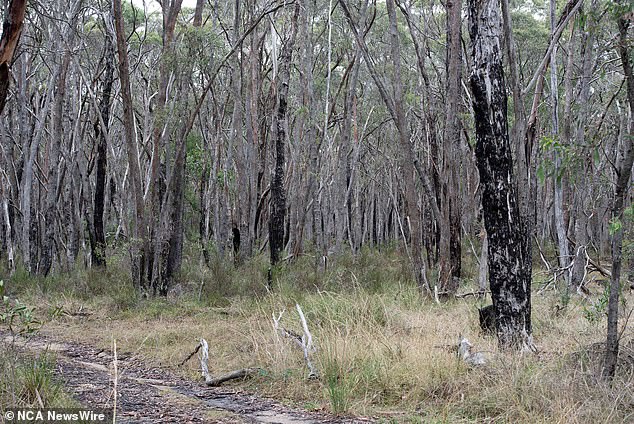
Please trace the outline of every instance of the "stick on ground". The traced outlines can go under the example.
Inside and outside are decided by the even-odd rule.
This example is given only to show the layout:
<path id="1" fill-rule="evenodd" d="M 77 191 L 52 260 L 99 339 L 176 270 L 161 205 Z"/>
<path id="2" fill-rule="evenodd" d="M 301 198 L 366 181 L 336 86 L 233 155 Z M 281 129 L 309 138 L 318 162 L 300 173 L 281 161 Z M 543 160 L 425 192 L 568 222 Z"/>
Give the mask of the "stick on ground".
<path id="1" fill-rule="evenodd" d="M 203 338 L 201 338 L 199 348 L 202 348 L 201 356 L 200 360 L 201 364 L 201 373 L 207 386 L 213 387 L 218 386 L 225 382 L 236 379 L 243 379 L 251 377 L 261 370 L 258 368 L 246 368 L 237 370 L 215 377 L 212 376 L 209 372 L 208 364 L 209 354 L 209 349 L 207 341 Z M 198 348 L 194 353 L 199 350 Z"/>

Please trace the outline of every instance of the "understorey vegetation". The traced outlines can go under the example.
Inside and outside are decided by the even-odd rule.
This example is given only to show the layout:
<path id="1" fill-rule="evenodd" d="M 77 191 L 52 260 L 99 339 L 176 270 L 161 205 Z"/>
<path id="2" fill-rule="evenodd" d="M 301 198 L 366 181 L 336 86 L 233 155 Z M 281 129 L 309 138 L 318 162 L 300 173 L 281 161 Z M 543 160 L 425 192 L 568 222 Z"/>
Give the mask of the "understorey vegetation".
<path id="1" fill-rule="evenodd" d="M 209 370 L 214 376 L 245 367 L 260 369 L 251 379 L 226 383 L 309 410 L 375 417 L 380 422 L 478 422 L 487 420 L 521 422 L 627 422 L 633 415 L 634 345 L 628 331 L 623 332 L 619 364 L 611 386 L 600 379 L 605 344 L 597 343 L 605 334 L 607 300 L 606 279 L 593 272 L 589 278 L 587 299 L 576 297 L 570 300 L 552 284 L 552 275 L 537 265 L 534 280 L 533 332 L 538 352 L 519 356 L 498 350 L 495 336 L 480 329 L 478 309 L 490 302 L 471 295 L 440 304 L 422 296 L 411 276 L 407 259 L 399 249 L 387 248 L 380 251 L 363 250 L 359 255 L 343 254 L 332 259 L 327 269 L 317 273 L 310 254 L 293 264 L 279 267 L 268 285 L 268 256 L 256 256 L 237 268 L 230 262 L 215 261 L 211 267 L 185 261 L 177 287 L 164 298 L 145 298 L 137 295 L 127 271 L 127 257 L 111 261 L 106 272 L 83 271 L 35 279 L 18 270 L 8 286 L 10 295 L 36 307 L 34 313 L 43 323 L 42 334 L 111 350 L 114 338 L 121 356 L 130 355 L 202 383 L 199 361 L 194 357 L 180 365 L 203 337 L 209 342 Z M 311 360 L 319 376 L 311 379 L 302 351 L 291 337 L 284 336 L 274 330 L 274 320 L 281 316 L 279 326 L 299 336 L 303 330 L 294 305 L 300 304 L 313 337 Z M 472 367 L 457 357 L 458 336 L 465 336 L 488 361 L 481 367 Z M 477 261 L 472 254 L 463 260 L 466 281 L 459 294 L 477 293 Z M 632 295 L 624 290 L 622 301 L 626 312 L 631 310 Z M 553 250 L 544 254 L 553 260 Z"/>

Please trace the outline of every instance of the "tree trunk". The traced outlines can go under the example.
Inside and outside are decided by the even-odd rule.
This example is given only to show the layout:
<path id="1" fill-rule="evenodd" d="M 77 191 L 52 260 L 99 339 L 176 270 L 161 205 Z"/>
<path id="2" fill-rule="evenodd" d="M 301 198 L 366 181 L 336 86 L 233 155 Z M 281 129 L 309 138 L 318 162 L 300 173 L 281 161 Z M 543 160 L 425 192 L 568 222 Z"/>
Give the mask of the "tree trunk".
<path id="1" fill-rule="evenodd" d="M 620 288 L 620 278 L 622 255 L 623 230 L 622 225 L 623 214 L 634 161 L 634 74 L 630 60 L 628 42 L 627 38 L 630 22 L 626 16 L 620 16 L 618 20 L 619 35 L 618 50 L 626 80 L 627 96 L 629 107 L 629 127 L 626 134 L 622 135 L 623 144 L 618 156 L 616 170 L 616 182 L 611 214 L 611 222 L 619 227 L 614 232 L 611 243 L 612 253 L 612 262 L 608 310 L 608 317 L 607 334 L 603 373 L 604 378 L 611 380 L 615 374 L 619 350 L 618 323 L 618 308 Z"/>
<path id="2" fill-rule="evenodd" d="M 470 81 L 473 98 L 476 134 L 476 156 L 482 190 L 482 200 L 485 226 L 489 243 L 488 250 L 489 279 L 493 302 L 496 313 L 496 328 L 500 348 L 532 348 L 530 291 L 531 283 L 531 269 L 524 257 L 529 240 L 525 237 L 514 186 L 513 165 L 507 125 L 507 102 L 501 49 L 502 21 L 500 6 L 498 0 L 469 0 L 469 18 L 473 65 Z"/>
<path id="3" fill-rule="evenodd" d="M 38 272 L 44 276 L 48 275 L 52 267 L 55 241 L 55 224 L 57 212 L 58 188 L 58 174 L 60 163 L 60 152 L 64 137 L 63 116 L 63 110 L 66 86 L 66 78 L 70 61 L 70 51 L 67 51 L 63 57 L 61 67 L 56 81 L 55 100 L 53 111 L 53 128 L 49 156 L 49 167 L 46 198 L 46 206 L 44 218 L 45 225 L 43 246 L 42 250 L 40 266 Z"/>
<path id="4" fill-rule="evenodd" d="M 462 4 L 461 0 L 448 0 L 446 4 L 447 14 L 447 48 L 446 67 L 447 81 L 446 96 L 447 102 L 445 128 L 445 139 L 443 145 L 443 174 L 444 184 L 442 206 L 442 214 L 443 220 L 440 224 L 440 260 L 439 279 L 442 292 L 454 295 L 458 288 L 461 271 L 461 219 L 458 187 L 459 155 L 455 153 L 460 150 L 460 135 L 461 131 L 459 112 L 461 97 L 461 78 L 462 56 L 461 33 L 461 18 Z"/>
<path id="5" fill-rule="evenodd" d="M 2 37 L 0 40 L 0 115 L 4 109 L 10 81 L 9 69 L 20 37 L 26 10 L 27 0 L 11 0 L 5 11 L 5 16 L 2 31 Z"/>
<path id="6" fill-rule="evenodd" d="M 388 0 L 386 4 L 390 23 L 390 34 L 391 56 L 394 67 L 394 97 L 390 96 L 378 71 L 373 65 L 367 46 L 352 17 L 349 9 L 345 1 L 341 0 L 340 3 L 353 32 L 367 65 L 368 69 L 391 116 L 395 121 L 398 133 L 399 149 L 399 164 L 402 170 L 405 187 L 405 206 L 411 232 L 410 236 L 411 248 L 411 261 L 412 269 L 415 280 L 421 289 L 425 286 L 426 272 L 422 258 L 422 230 L 415 183 L 415 164 L 417 163 L 410 140 L 409 128 L 405 118 L 405 112 L 403 106 L 403 90 L 401 76 L 400 45 L 396 19 L 394 0 Z"/>
<path id="7" fill-rule="evenodd" d="M 286 194 L 284 185 L 285 173 L 285 150 L 288 124 L 287 115 L 287 108 L 291 61 L 297 30 L 297 23 L 301 4 L 297 1 L 291 24 L 291 36 L 284 44 L 280 57 L 280 64 L 276 82 L 277 100 L 274 124 L 275 128 L 275 167 L 273 179 L 271 183 L 271 196 L 269 228 L 270 262 L 273 267 L 280 261 L 280 253 L 284 247 L 284 238 L 286 210 Z"/>
<path id="8" fill-rule="evenodd" d="M 135 285 L 140 289 L 144 291 L 148 289 L 148 276 L 145 270 L 145 256 L 149 250 L 149 241 L 147 237 L 147 232 L 145 218 L 145 210 L 138 149 L 135 134 L 132 98 L 131 94 L 129 64 L 125 31 L 121 5 L 121 0 L 113 0 L 113 15 L 114 19 L 119 63 L 119 75 L 121 87 L 121 93 L 123 108 L 123 122 L 128 163 L 132 185 L 132 195 L 134 199 L 134 228 L 133 239 L 130 247 L 132 279 Z"/>
<path id="9" fill-rule="evenodd" d="M 586 253 L 589 242 L 587 224 L 588 220 L 587 215 L 589 209 L 588 192 L 590 184 L 587 184 L 586 179 L 592 169 L 590 152 L 584 152 L 582 159 L 582 172 L 576 183 L 577 192 L 576 199 L 576 217 L 574 229 L 575 241 L 574 262 L 570 282 L 571 288 L 577 290 L 583 285 L 583 280 L 586 273 Z M 585 138 L 586 126 L 590 110 L 590 92 L 593 67 L 593 49 L 595 26 L 594 19 L 589 15 L 585 23 L 586 27 L 583 36 L 583 56 L 580 94 L 577 102 L 580 106 L 576 127 L 575 144 L 585 148 Z M 596 10 L 597 2 L 593 0 L 590 6 L 592 10 Z"/>
<path id="10" fill-rule="evenodd" d="M 570 255 L 564 218 L 563 203 L 563 189 L 564 173 L 561 168 L 562 164 L 561 153 L 555 146 L 554 153 L 554 217 L 558 244 L 559 264 L 562 269 L 568 267 L 570 260 Z M 552 125 L 551 136 L 556 143 L 560 143 L 559 136 L 559 119 L 558 102 L 559 96 L 558 91 L 557 72 L 556 47 L 552 49 L 550 63 L 550 84 L 552 108 Z M 556 25 L 556 7 L 555 0 L 550 0 L 551 39 L 555 39 Z M 569 275 L 569 271 L 564 272 L 564 279 L 567 285 L 570 280 Z"/>
<path id="11" fill-rule="evenodd" d="M 106 33 L 105 40 L 105 68 L 102 94 L 99 106 L 99 111 L 102 121 L 106 127 L 102 129 L 97 123 L 95 126 L 98 134 L 98 138 L 95 185 L 93 219 L 94 242 L 91 245 L 91 250 L 92 264 L 97 267 L 106 266 L 105 255 L 106 244 L 103 218 L 104 216 L 105 193 L 107 166 L 107 134 L 104 132 L 108 130 L 110 112 L 112 89 L 114 78 L 114 46 L 110 38 Z"/>

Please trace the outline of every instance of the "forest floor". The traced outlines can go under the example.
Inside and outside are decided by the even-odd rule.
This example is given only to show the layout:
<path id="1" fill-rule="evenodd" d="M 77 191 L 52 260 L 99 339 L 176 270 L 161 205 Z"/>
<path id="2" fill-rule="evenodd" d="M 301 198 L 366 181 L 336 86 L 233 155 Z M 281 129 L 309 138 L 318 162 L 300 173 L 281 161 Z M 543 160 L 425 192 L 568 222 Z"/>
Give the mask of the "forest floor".
<path id="1" fill-rule="evenodd" d="M 117 383 L 117 397 L 116 414 L 118 423 L 276 423 L 283 424 L 358 423 L 369 422 L 369 419 L 337 417 L 324 413 L 308 412 L 286 406 L 272 400 L 252 395 L 235 388 L 206 387 L 203 383 L 186 379 L 165 369 L 149 365 L 134 355 L 124 353 L 117 357 L 115 370 L 115 360 L 112 349 L 102 349 L 84 344 L 64 342 L 43 334 L 27 338 L 15 338 L 6 332 L 0 332 L 0 340 L 25 355 L 54 354 L 56 361 L 55 373 L 67 392 L 85 408 L 113 410 L 115 376 Z"/>
<path id="2" fill-rule="evenodd" d="M 181 283 L 165 298 L 140 299 L 127 280 L 127 267 L 110 264 L 104 272 L 90 271 L 38 280 L 18 272 L 5 282 L 9 296 L 34 307 L 34 315 L 44 324 L 32 342 L 37 352 L 50 342 L 56 356 L 57 375 L 63 377 L 65 389 L 85 405 L 112 407 L 112 351 L 115 340 L 119 359 L 121 401 L 118 407 L 120 422 L 174 422 L 189 417 L 191 422 L 344 422 L 368 420 L 381 423 L 462 423 L 491 422 L 542 423 L 628 423 L 634 420 L 634 293 L 624 288 L 620 310 L 621 352 L 618 374 L 612 386 L 600 380 L 600 375 L 606 320 L 605 278 L 591 274 L 587 285 L 590 294 L 568 296 L 554 285 L 549 274 L 536 270 L 533 283 L 532 322 L 537 354 L 519 355 L 499 351 L 494 337 L 480 333 L 477 309 L 491 301 L 468 296 L 440 303 L 421 295 L 409 279 L 408 263 L 398 253 L 369 252 L 354 258 L 339 258 L 327 271 L 316 269 L 312 260 L 299 261 L 276 272 L 272 289 L 266 286 L 266 257 L 239 266 L 214 264 L 209 268 L 189 265 L 181 277 Z M 203 338 L 209 342 L 209 366 L 212 376 L 243 368 L 261 369 L 253 378 L 228 382 L 220 388 L 205 387 L 196 355 L 181 365 Z M 309 354 L 320 378 L 310 379 L 304 356 L 294 339 L 274 330 L 274 318 L 289 333 L 303 334 L 296 304 L 302 307 L 316 350 Z M 489 361 L 484 367 L 471 368 L 457 358 L 455 351 L 459 336 L 465 336 Z M 465 266 L 465 281 L 459 292 L 472 292 L 476 266 Z"/>

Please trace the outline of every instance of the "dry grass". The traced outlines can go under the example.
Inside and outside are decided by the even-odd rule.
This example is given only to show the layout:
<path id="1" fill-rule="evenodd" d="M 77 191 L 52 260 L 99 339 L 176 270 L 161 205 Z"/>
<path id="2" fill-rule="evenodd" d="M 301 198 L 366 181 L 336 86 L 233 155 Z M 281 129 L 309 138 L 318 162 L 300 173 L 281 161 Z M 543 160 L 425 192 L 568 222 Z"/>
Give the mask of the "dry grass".
<path id="1" fill-rule="evenodd" d="M 50 318 L 43 329 L 59 337 L 109 347 L 115 337 L 120 350 L 137 353 L 150 362 L 184 372 L 193 379 L 199 378 L 195 359 L 181 369 L 176 366 L 196 345 L 201 336 L 210 344 L 210 369 L 212 374 L 253 365 L 264 368 L 265 373 L 244 384 L 250 390 L 310 409 L 316 409 L 380 417 L 387 422 L 528 422 L 602 423 L 631 422 L 634 418 L 634 376 L 622 372 L 611 388 L 595 378 L 601 358 L 584 354 L 589 346 L 604 339 L 606 321 L 600 308 L 575 297 L 564 311 L 559 311 L 560 296 L 552 290 L 534 297 L 533 326 L 540 354 L 520 356 L 498 352 L 495 340 L 479 334 L 477 300 L 469 298 L 438 305 L 421 298 L 406 279 L 403 263 L 395 254 L 369 256 L 358 259 L 344 258 L 321 277 L 308 260 L 277 273 L 278 286 L 268 294 L 262 285 L 264 261 L 257 259 L 239 272 L 228 267 L 214 271 L 223 274 L 223 283 L 232 282 L 237 286 L 223 287 L 221 296 L 211 271 L 189 271 L 180 296 L 156 300 L 128 301 L 103 294 L 89 298 L 70 293 L 43 296 L 36 289 L 28 292 L 33 302 L 41 305 L 40 313 Z M 281 323 L 284 327 L 302 333 L 294 302 L 302 305 L 318 349 L 313 359 L 322 376 L 309 382 L 301 350 L 291 341 L 277 336 L 272 327 L 272 315 L 285 310 Z M 446 347 L 456 344 L 460 333 L 468 337 L 477 349 L 488 354 L 491 363 L 483 369 L 468 369 Z M 626 309 L 631 307 L 634 298 L 626 292 Z M 623 339 L 634 337 L 630 322 Z M 206 281 L 199 300 L 200 280 Z"/>

